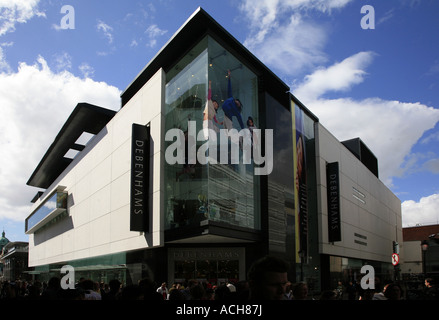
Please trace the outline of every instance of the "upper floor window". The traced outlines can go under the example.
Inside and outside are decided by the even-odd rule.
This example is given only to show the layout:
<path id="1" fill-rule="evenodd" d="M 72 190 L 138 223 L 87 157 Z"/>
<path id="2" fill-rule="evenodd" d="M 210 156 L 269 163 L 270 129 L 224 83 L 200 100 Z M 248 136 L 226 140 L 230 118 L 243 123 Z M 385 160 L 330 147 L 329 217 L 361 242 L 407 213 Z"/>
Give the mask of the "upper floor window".
<path id="1" fill-rule="evenodd" d="M 58 216 L 62 213 L 66 211 L 67 207 L 67 193 L 62 191 L 57 191 L 50 196 L 26 219 L 26 226 L 25 230 L 27 234 L 32 233 Z"/>

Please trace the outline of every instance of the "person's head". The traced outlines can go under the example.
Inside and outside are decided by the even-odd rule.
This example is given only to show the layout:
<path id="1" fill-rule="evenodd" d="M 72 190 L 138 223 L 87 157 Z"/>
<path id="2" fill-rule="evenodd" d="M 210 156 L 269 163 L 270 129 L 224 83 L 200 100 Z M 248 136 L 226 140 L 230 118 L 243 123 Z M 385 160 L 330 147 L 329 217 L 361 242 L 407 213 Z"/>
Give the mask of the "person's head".
<path id="1" fill-rule="evenodd" d="M 212 100 L 212 104 L 213 104 L 215 110 L 217 110 L 219 107 L 219 105 L 217 101 L 216 100 Z"/>
<path id="2" fill-rule="evenodd" d="M 308 287 L 306 283 L 302 282 L 300 282 L 294 286 L 293 293 L 293 295 L 294 299 L 298 300 L 302 300 L 307 298 L 308 294 Z"/>
<path id="3" fill-rule="evenodd" d="M 240 100 L 238 99 L 233 100 L 235 101 L 235 103 L 241 113 L 241 111 L 243 106 Z"/>
<path id="4" fill-rule="evenodd" d="M 426 278 L 425 281 L 425 286 L 427 287 L 431 287 L 433 284 L 433 279 L 431 278 Z"/>
<path id="5" fill-rule="evenodd" d="M 121 285 L 120 281 L 116 279 L 111 279 L 109 283 L 109 287 L 111 291 L 115 291 L 115 292 L 119 291 Z"/>
<path id="6" fill-rule="evenodd" d="M 93 290 L 94 288 L 94 284 L 92 280 L 88 279 L 85 280 L 81 282 L 81 286 L 84 290 L 89 291 Z"/>
<path id="7" fill-rule="evenodd" d="M 60 278 L 56 277 L 52 277 L 52 279 L 51 277 L 48 283 L 48 287 L 51 288 L 55 289 L 59 289 L 61 285 L 60 284 Z"/>
<path id="8" fill-rule="evenodd" d="M 250 298 L 254 299 L 269 300 L 281 300 L 285 299 L 286 287 L 288 283 L 288 279 L 287 274 L 289 267 L 288 263 L 281 259 L 270 256 L 266 256 L 253 263 L 248 272 L 248 277 L 250 293 Z"/>
<path id="9" fill-rule="evenodd" d="M 401 298 L 402 290 L 400 286 L 398 284 L 394 283 L 389 283 L 391 284 L 386 285 L 384 289 L 384 293 L 385 297 L 389 300 L 400 300 Z"/>
<path id="10" fill-rule="evenodd" d="M 254 123 L 252 117 L 249 116 L 247 122 L 247 126 L 251 127 L 252 125 L 253 127 Z"/>

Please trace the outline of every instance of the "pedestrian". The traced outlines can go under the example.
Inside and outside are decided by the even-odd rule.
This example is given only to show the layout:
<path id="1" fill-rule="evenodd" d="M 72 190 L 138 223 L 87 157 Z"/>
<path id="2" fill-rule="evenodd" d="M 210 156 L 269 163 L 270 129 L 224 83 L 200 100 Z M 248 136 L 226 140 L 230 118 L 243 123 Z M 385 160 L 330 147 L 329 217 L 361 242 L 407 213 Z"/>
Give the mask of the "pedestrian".
<path id="1" fill-rule="evenodd" d="M 85 300 L 102 300 L 102 298 L 101 294 L 96 291 L 99 287 L 99 284 L 95 285 L 95 281 L 94 283 L 91 279 L 87 279 L 80 282 L 79 286 L 84 290 L 85 296 Z"/>
<path id="2" fill-rule="evenodd" d="M 341 281 L 338 281 L 337 287 L 336 290 L 337 294 L 337 298 L 340 300 L 344 299 L 343 298 L 344 287 Z"/>
<path id="3" fill-rule="evenodd" d="M 356 300 L 356 288 L 352 281 L 350 281 L 348 287 L 347 285 L 346 291 L 348 295 L 348 300 Z"/>
<path id="4" fill-rule="evenodd" d="M 168 296 L 169 292 L 167 286 L 166 287 L 166 282 L 163 282 L 160 287 L 156 290 L 163 298 L 163 300 L 168 300 Z"/>
<path id="5" fill-rule="evenodd" d="M 252 264 L 248 272 L 249 294 L 249 300 L 285 300 L 286 288 L 288 284 L 288 277 L 287 273 L 289 269 L 289 264 L 285 261 L 279 258 L 271 256 L 265 256 Z"/>
<path id="6" fill-rule="evenodd" d="M 402 295 L 403 293 L 402 289 L 400 285 L 396 283 L 391 283 L 387 285 L 386 285 L 384 289 L 384 295 L 387 299 L 388 300 L 401 300 Z"/>
<path id="7" fill-rule="evenodd" d="M 120 292 L 120 289 L 121 285 L 120 281 L 116 279 L 111 279 L 108 284 L 109 288 L 109 291 L 104 294 L 103 293 L 102 299 L 105 300 L 115 300 L 117 299 Z"/>
<path id="8" fill-rule="evenodd" d="M 59 295 L 59 291 L 61 290 L 60 279 L 61 278 L 55 277 L 51 277 L 49 281 L 47 285 L 47 286 L 42 293 L 41 298 L 44 300 L 53 300 L 57 299 Z"/>
<path id="9" fill-rule="evenodd" d="M 143 298 L 143 300 L 154 301 L 160 301 L 165 300 L 169 297 L 167 297 L 164 300 L 163 294 L 158 292 L 156 288 L 158 286 L 157 285 L 153 280 L 148 277 L 145 278 L 141 279 L 139 282 L 139 286 L 141 290 Z M 166 287 L 166 282 L 165 285 Z"/>
<path id="10" fill-rule="evenodd" d="M 359 300 L 373 300 L 374 294 L 375 296 L 375 291 L 372 289 L 366 289 L 365 291 L 364 289 L 360 297 L 359 296 Z"/>
<path id="11" fill-rule="evenodd" d="M 439 297 L 436 286 L 435 287 L 434 280 L 431 278 L 426 278 L 424 282 L 425 286 L 424 291 L 424 299 L 427 300 L 438 300 Z"/>
<path id="12" fill-rule="evenodd" d="M 306 283 L 304 282 L 300 282 L 295 285 L 293 289 L 293 300 L 307 300 L 308 298 L 308 287 Z"/>
<path id="13" fill-rule="evenodd" d="M 187 282 L 187 284 L 183 290 L 182 288 L 182 291 L 185 297 L 185 300 L 191 300 L 193 299 L 191 291 L 193 287 L 198 286 L 198 281 L 194 279 L 189 279 Z"/>
<path id="14" fill-rule="evenodd" d="M 176 288 L 172 290 L 171 289 L 169 295 L 168 300 L 186 300 L 186 298 L 184 294 L 181 289 Z"/>

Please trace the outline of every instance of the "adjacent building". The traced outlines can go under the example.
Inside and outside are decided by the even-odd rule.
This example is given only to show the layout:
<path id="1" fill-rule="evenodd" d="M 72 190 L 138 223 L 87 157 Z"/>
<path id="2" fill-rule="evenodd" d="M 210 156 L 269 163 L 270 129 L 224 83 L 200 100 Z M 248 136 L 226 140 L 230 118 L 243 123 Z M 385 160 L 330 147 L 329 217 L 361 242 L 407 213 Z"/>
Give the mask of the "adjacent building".
<path id="1" fill-rule="evenodd" d="M 28 242 L 14 241 L 16 242 L 8 242 L 0 251 L 0 265 L 2 265 L 2 274 L 0 275 L 0 279 L 3 281 L 28 280 L 32 279 L 32 271 L 28 267 Z"/>
<path id="2" fill-rule="evenodd" d="M 439 225 L 428 225 L 424 226 L 416 226 L 403 228 L 404 254 L 405 262 L 401 269 L 403 276 L 409 278 L 421 275 L 438 278 L 439 270 Z"/>
<path id="3" fill-rule="evenodd" d="M 267 254 L 279 256 L 291 263 L 290 281 L 304 280 L 316 291 L 337 286 L 337 281 L 359 280 L 361 265 L 374 265 L 377 276 L 392 277 L 391 257 L 394 243 L 402 240 L 401 202 L 379 179 L 377 159 L 359 138 L 343 142 L 338 141 L 291 92 L 290 88 L 200 7 L 137 76 L 121 95 L 121 108 L 117 113 L 88 103 L 79 103 L 30 177 L 28 185 L 40 188 L 26 222 L 26 232 L 29 236 L 29 265 L 42 277 L 57 275 L 64 264 L 73 266 L 77 275 L 107 282 L 115 278 L 131 284 L 144 277 L 171 283 L 194 279 L 216 283 L 246 279 L 246 272 L 253 261 Z M 84 135 L 92 136 L 86 145 L 78 143 Z M 77 156 L 67 158 L 73 149 Z"/>

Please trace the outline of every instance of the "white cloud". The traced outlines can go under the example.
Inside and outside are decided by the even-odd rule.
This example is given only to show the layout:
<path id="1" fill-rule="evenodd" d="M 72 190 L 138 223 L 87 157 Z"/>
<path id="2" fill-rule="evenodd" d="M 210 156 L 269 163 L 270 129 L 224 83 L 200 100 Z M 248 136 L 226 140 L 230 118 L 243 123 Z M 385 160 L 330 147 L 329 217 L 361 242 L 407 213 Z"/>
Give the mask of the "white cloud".
<path id="1" fill-rule="evenodd" d="M 429 160 L 424 164 L 424 168 L 430 172 L 434 173 L 435 174 L 439 174 L 439 160 L 437 157 L 436 159 L 431 159 Z"/>
<path id="2" fill-rule="evenodd" d="M 112 44 L 113 42 L 113 33 L 112 35 L 113 28 L 107 24 L 100 20 L 98 20 L 97 29 L 98 31 L 103 32 L 104 35 L 107 39 L 109 44 Z"/>
<path id="3" fill-rule="evenodd" d="M 92 78 L 94 76 L 94 72 L 95 72 L 94 68 L 87 64 L 87 63 L 83 63 L 78 67 L 81 72 L 82 73 L 84 78 Z"/>
<path id="4" fill-rule="evenodd" d="M 360 52 L 350 57 L 327 68 L 319 68 L 310 75 L 306 76 L 303 84 L 293 92 L 304 101 L 313 100 L 328 92 L 335 91 L 347 91 L 353 86 L 362 82 L 367 73 L 364 70 L 372 61 L 374 53 L 370 52 Z"/>
<path id="5" fill-rule="evenodd" d="M 38 189 L 26 186 L 26 182 L 77 103 L 82 102 L 87 102 L 115 110 L 120 109 L 120 90 L 103 82 L 95 82 L 89 78 L 81 79 L 66 71 L 58 73 L 51 70 L 44 58 L 40 57 L 35 65 L 20 64 L 17 72 L 0 73 L 0 104 L 2 108 L 2 117 L 0 117 L 0 149 L 2 153 L 0 160 L 0 218 L 6 218 L 21 222 L 29 213 L 29 203 Z"/>
<path id="6" fill-rule="evenodd" d="M 54 54 L 54 68 L 56 72 L 58 72 L 66 70 L 70 70 L 72 67 L 72 59 L 71 55 L 66 52 L 64 52 L 60 53 Z"/>
<path id="7" fill-rule="evenodd" d="M 431 134 L 430 134 L 421 141 L 422 144 L 427 144 L 431 142 L 434 142 L 439 141 L 439 131 L 435 132 Z"/>
<path id="8" fill-rule="evenodd" d="M 374 98 L 357 101 L 350 98 L 328 100 L 320 99 L 306 103 L 307 107 L 319 117 L 320 122 L 341 141 L 353 138 L 360 137 L 378 158 L 380 179 L 391 188 L 393 177 L 402 176 L 406 169 L 402 167 L 412 148 L 422 136 L 424 132 L 432 128 L 439 119 L 439 110 L 417 103 L 408 103 L 396 101 L 390 101 Z"/>
<path id="9" fill-rule="evenodd" d="M 262 34 L 256 35 L 256 38 L 246 40 L 244 45 L 257 55 L 260 60 L 275 69 L 280 70 L 287 74 L 292 75 L 302 70 L 312 67 L 317 64 L 322 63 L 326 61 L 326 56 L 322 50 L 326 42 L 326 34 L 325 30 L 310 22 L 305 22 L 300 15 L 292 15 L 289 19 L 288 23 L 278 27 L 260 42 L 258 39 Z M 269 31 L 263 31 L 264 33 Z"/>
<path id="10" fill-rule="evenodd" d="M 324 27 L 306 19 L 306 11 L 315 10 L 325 13 L 330 14 L 332 10 L 343 7 L 352 0 L 334 0 L 330 1 L 320 0 L 265 0 L 257 1 L 247 0 L 242 2 L 239 8 L 248 22 L 251 32 L 244 44 L 264 62 L 271 67 L 292 74 L 325 61 L 326 57 L 322 50 L 326 42 L 327 32 Z"/>
<path id="11" fill-rule="evenodd" d="M 0 46 L 0 72 L 10 72 L 11 70 L 11 69 L 7 61 L 6 60 L 2 46 Z"/>
<path id="12" fill-rule="evenodd" d="M 418 202 L 411 200 L 402 202 L 402 221 L 403 227 L 410 227 L 418 225 L 424 225 L 439 224 L 439 194 L 434 194 L 429 196 L 421 198 Z"/>
<path id="13" fill-rule="evenodd" d="M 1 36 L 9 32 L 15 31 L 15 25 L 18 23 L 25 23 L 29 20 L 35 16 L 40 17 L 45 17 L 45 13 L 39 11 L 38 8 L 39 0 L 0 0 L 0 36 Z"/>
<path id="14" fill-rule="evenodd" d="M 163 30 L 158 27 L 158 26 L 154 24 L 150 26 L 145 30 L 145 32 L 149 39 L 147 46 L 152 47 L 154 47 L 155 46 L 157 42 L 157 38 L 167 33 L 167 30 Z"/>
<path id="15" fill-rule="evenodd" d="M 412 148 L 427 130 L 432 129 L 439 120 L 439 110 L 419 103 L 413 103 L 385 100 L 378 98 L 372 98 L 357 100 L 351 98 L 327 99 L 323 98 L 324 94 L 328 92 L 346 91 L 354 85 L 362 82 L 367 73 L 363 70 L 372 62 L 373 53 L 367 52 L 361 52 L 327 68 L 321 68 L 305 78 L 304 82 L 299 85 L 292 93 L 309 108 L 319 119 L 321 123 L 341 141 L 353 138 L 360 137 L 378 158 L 380 179 L 388 186 L 392 187 L 392 177 L 402 176 L 409 167 L 405 160 L 409 157 Z"/>

